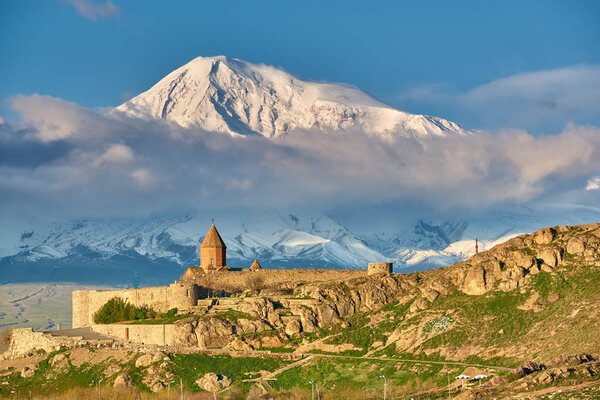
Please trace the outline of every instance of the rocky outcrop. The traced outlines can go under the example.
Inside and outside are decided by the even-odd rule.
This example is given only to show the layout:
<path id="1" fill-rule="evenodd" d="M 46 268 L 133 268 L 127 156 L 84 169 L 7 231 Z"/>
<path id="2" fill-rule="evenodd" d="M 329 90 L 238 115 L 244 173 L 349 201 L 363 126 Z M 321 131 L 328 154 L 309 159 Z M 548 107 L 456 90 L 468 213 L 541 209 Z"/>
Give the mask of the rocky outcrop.
<path id="1" fill-rule="evenodd" d="M 217 392 L 225 388 L 229 387 L 232 383 L 231 378 L 213 373 L 206 373 L 202 378 L 198 379 L 195 383 L 201 388 L 209 392 Z"/>
<path id="2" fill-rule="evenodd" d="M 149 354 L 145 354 L 139 357 L 136 361 L 135 366 L 138 368 L 143 367 L 147 367 L 162 360 L 165 356 L 164 354 L 160 352 L 156 352 L 156 353 Z"/>
<path id="3" fill-rule="evenodd" d="M 132 378 L 127 374 L 126 373 L 122 373 L 117 376 L 114 381 L 113 386 L 116 388 L 120 387 L 123 388 L 128 388 L 133 386 L 134 382 Z"/>
<path id="4" fill-rule="evenodd" d="M 246 335 L 274 330 L 279 333 L 271 335 L 279 343 L 278 335 L 292 337 L 340 323 L 359 312 L 370 313 L 394 301 L 404 303 L 411 301 L 408 312 L 415 313 L 428 308 L 430 304 L 440 297 L 458 290 L 469 295 L 478 296 L 494 290 L 509 291 L 521 287 L 533 276 L 541 272 L 552 272 L 565 263 L 566 256 L 571 259 L 600 261 L 598 250 L 600 246 L 600 224 L 590 224 L 576 227 L 560 227 L 544 228 L 530 235 L 522 235 L 452 266 L 424 272 L 408 274 L 363 276 L 341 282 L 324 282 L 282 287 L 276 286 L 264 289 L 259 297 L 241 297 L 239 301 L 230 302 L 236 311 L 252 317 L 234 320 L 205 316 L 178 323 L 178 343 L 203 347 L 226 347 L 243 350 L 262 345 L 261 341 L 253 338 L 243 341 L 235 339 L 239 335 Z"/>

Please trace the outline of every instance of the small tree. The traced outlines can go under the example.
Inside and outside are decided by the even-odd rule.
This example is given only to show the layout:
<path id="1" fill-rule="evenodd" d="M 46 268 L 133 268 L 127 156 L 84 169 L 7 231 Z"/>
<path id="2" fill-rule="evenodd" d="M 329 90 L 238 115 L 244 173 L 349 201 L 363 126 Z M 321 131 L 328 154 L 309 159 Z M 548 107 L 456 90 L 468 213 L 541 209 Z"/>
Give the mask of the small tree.
<path id="1" fill-rule="evenodd" d="M 145 319 L 156 317 L 156 312 L 148 307 L 136 307 L 132 305 L 120 298 L 114 297 L 102 306 L 94 315 L 94 322 L 98 324 L 109 324 L 122 321 Z"/>

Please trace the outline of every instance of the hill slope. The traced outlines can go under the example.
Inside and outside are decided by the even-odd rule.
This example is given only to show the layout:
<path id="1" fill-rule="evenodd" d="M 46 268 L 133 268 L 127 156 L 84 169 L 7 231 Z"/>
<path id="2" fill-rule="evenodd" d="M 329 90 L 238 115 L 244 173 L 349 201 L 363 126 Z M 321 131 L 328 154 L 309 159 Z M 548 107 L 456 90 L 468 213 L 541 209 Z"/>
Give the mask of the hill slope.
<path id="1" fill-rule="evenodd" d="M 97 348 L 75 347 L 58 356 L 56 351 L 46 356 L 36 353 L 24 359 L 6 359 L 0 362 L 0 392 L 17 396 L 65 391 L 70 387 L 89 387 L 102 378 L 105 384 L 124 382 L 146 391 L 162 391 L 175 378 L 186 391 L 201 391 L 196 380 L 209 371 L 233 378 L 233 390 L 222 394 L 225 398 L 258 398 L 261 389 L 274 398 L 308 398 L 311 390 L 305 383 L 315 379 L 324 399 L 350 399 L 381 398 L 381 375 L 386 375 L 388 395 L 440 399 L 451 395 L 457 399 L 509 398 L 523 392 L 519 398 L 541 399 L 552 393 L 566 394 L 566 398 L 596 398 L 600 392 L 600 342 L 597 335 L 600 329 L 600 223 L 586 225 L 545 228 L 532 234 L 519 236 L 452 266 L 424 272 L 386 276 L 376 275 L 339 282 L 302 283 L 292 282 L 259 289 L 259 298 L 246 291 L 237 301 L 245 306 L 211 315 L 193 316 L 174 323 L 180 331 L 180 344 L 194 347 L 163 348 L 166 353 L 148 353 L 147 346 L 129 347 L 117 344 Z M 483 385 L 467 382 L 468 391 L 460 391 L 461 380 L 450 379 L 460 374 L 475 375 L 484 374 Z M 277 354 L 265 355 L 254 350 L 270 350 Z M 83 388 L 75 396 L 87 396 Z"/>

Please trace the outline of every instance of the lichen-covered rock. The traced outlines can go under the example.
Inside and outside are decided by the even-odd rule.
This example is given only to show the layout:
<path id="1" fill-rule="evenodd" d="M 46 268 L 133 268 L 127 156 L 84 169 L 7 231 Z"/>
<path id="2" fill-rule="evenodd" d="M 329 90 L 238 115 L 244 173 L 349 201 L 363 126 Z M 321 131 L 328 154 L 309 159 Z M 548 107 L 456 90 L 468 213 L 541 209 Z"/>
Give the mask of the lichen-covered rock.
<path id="1" fill-rule="evenodd" d="M 530 374 L 534 372 L 539 371 L 545 369 L 545 366 L 531 361 L 527 361 L 522 364 L 518 367 L 514 371 L 517 376 L 521 378 Z"/>
<path id="2" fill-rule="evenodd" d="M 58 353 L 60 354 L 56 354 L 49 362 L 49 364 L 53 367 L 57 367 L 62 361 L 66 360 L 66 355 L 63 353 Z"/>
<path id="3" fill-rule="evenodd" d="M 164 356 L 164 354 L 160 352 L 154 352 L 156 353 L 149 354 L 145 354 L 139 357 L 136 361 L 135 366 L 139 368 L 140 367 L 147 367 L 153 364 L 162 360 Z"/>
<path id="4" fill-rule="evenodd" d="M 195 382 L 199 387 L 209 392 L 217 392 L 225 388 L 229 387 L 232 383 L 231 378 L 221 375 L 216 374 L 211 372 L 206 374 Z"/>
<path id="5" fill-rule="evenodd" d="M 556 234 L 556 230 L 553 228 L 544 228 L 534 233 L 533 238 L 533 240 L 536 244 L 543 245 L 551 243 L 553 239 Z"/>
<path id="6" fill-rule="evenodd" d="M 584 252 L 586 243 L 584 238 L 579 237 L 576 237 L 572 238 L 568 241 L 566 250 L 568 253 L 578 255 L 576 254 L 581 254 Z"/>
<path id="7" fill-rule="evenodd" d="M 285 328 L 285 333 L 289 336 L 293 336 L 298 334 L 302 332 L 302 326 L 299 320 L 295 318 L 291 319 L 286 323 Z"/>
<path id="8" fill-rule="evenodd" d="M 562 257 L 563 253 L 562 248 L 550 248 L 546 247 L 541 249 L 538 253 L 538 258 L 542 260 L 546 264 L 551 267 L 555 267 L 562 261 Z"/>
<path id="9" fill-rule="evenodd" d="M 197 325 L 195 329 L 195 335 L 197 339 L 197 345 L 202 348 L 217 347 L 223 347 L 227 345 L 236 333 L 236 329 L 235 325 L 228 321 L 217 318 L 201 318 L 197 320 Z"/>
<path id="10" fill-rule="evenodd" d="M 253 347 L 242 338 L 237 336 L 234 340 L 227 345 L 227 348 L 234 351 L 252 351 Z"/>
<path id="11" fill-rule="evenodd" d="M 35 373 L 35 367 L 33 366 L 26 366 L 21 370 L 20 374 L 22 378 L 27 378 L 32 377 Z"/>
<path id="12" fill-rule="evenodd" d="M 468 271 L 461 289 L 465 294 L 472 295 L 478 295 L 482 294 L 486 292 L 486 285 L 485 272 L 484 268 L 480 265 L 476 265 L 471 267 Z"/>
<path id="13" fill-rule="evenodd" d="M 118 375 L 115 379 L 113 386 L 115 387 L 119 387 L 124 388 L 131 387 L 135 384 L 133 380 L 128 374 L 124 373 L 123 373 Z"/>

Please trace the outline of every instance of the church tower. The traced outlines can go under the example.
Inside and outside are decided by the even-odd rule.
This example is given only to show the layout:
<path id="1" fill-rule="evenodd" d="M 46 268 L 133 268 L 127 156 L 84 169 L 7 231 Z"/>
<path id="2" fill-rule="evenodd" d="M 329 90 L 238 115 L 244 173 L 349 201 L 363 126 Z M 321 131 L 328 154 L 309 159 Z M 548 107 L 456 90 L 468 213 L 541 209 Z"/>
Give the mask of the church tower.
<path id="1" fill-rule="evenodd" d="M 226 245 L 218 232 L 214 224 L 212 224 L 200 247 L 200 267 L 206 271 L 213 270 L 219 270 L 226 265 Z"/>

